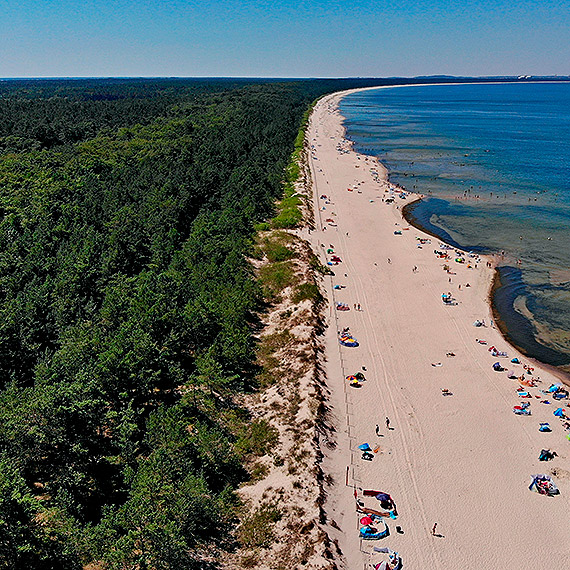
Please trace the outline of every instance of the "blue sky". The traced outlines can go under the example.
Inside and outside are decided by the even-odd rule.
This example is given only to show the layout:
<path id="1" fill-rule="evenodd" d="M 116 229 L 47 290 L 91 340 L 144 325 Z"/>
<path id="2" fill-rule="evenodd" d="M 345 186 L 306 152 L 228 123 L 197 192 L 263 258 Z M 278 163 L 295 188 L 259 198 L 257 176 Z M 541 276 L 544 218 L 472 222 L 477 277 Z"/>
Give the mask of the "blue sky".
<path id="1" fill-rule="evenodd" d="M 510 74 L 570 74 L 570 0 L 526 0 L 398 0 L 287 0 L 194 0 L 0 0 L 0 77 L 107 76 L 249 76 L 282 77 L 409 76 L 426 74 L 483 75 Z"/>

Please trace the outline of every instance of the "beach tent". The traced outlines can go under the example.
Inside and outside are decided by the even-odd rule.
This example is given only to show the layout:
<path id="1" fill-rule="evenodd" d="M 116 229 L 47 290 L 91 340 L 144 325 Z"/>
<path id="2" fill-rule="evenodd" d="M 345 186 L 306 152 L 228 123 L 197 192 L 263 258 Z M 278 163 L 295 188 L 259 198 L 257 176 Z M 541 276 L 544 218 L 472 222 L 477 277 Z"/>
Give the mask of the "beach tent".
<path id="1" fill-rule="evenodd" d="M 381 492 L 379 492 L 376 496 L 375 498 L 379 501 L 382 502 L 392 502 L 391 497 L 389 494 Z"/>
<path id="2" fill-rule="evenodd" d="M 378 523 L 378 527 L 373 526 L 369 525 L 362 527 L 359 532 L 360 538 L 367 540 L 378 540 L 389 536 L 389 529 L 384 519 L 380 519 Z"/>
<path id="3" fill-rule="evenodd" d="M 560 494 L 560 491 L 554 483 L 549 475 L 541 474 L 532 475 L 532 481 L 529 490 L 539 492 L 537 493 L 550 496 L 554 496 Z"/>
<path id="4" fill-rule="evenodd" d="M 557 417 L 564 418 L 565 416 L 563 408 L 557 408 L 553 413 L 553 415 Z"/>
<path id="5" fill-rule="evenodd" d="M 373 451 L 368 443 L 365 443 L 358 446 L 358 449 L 362 451 Z"/>
<path id="6" fill-rule="evenodd" d="M 348 335 L 345 335 L 340 337 L 339 341 L 341 345 L 349 347 L 355 347 L 359 346 L 359 345 L 358 341 L 354 338 Z"/>
<path id="7" fill-rule="evenodd" d="M 388 562 L 386 561 L 381 562 L 374 566 L 375 570 L 400 570 L 402 567 L 402 560 L 398 552 L 394 551 L 389 548 L 385 547 L 374 547 L 374 552 L 380 553 L 384 553 L 388 555 Z"/>
<path id="8" fill-rule="evenodd" d="M 383 508 L 391 511 L 388 513 L 391 518 L 395 519 L 397 518 L 396 505 L 394 501 L 389 494 L 377 491 L 366 490 L 362 492 L 364 495 L 373 496 L 378 500 Z"/>
<path id="9" fill-rule="evenodd" d="M 353 375 L 351 375 L 346 378 L 348 380 L 351 387 L 355 387 L 358 388 L 362 386 L 357 377 Z"/>
<path id="10" fill-rule="evenodd" d="M 551 432 L 552 430 L 548 422 L 541 422 L 539 425 L 539 431 L 542 432 Z"/>
<path id="11" fill-rule="evenodd" d="M 554 458 L 556 454 L 551 451 L 552 450 L 546 449 L 542 449 L 539 457 L 539 461 L 548 461 Z"/>

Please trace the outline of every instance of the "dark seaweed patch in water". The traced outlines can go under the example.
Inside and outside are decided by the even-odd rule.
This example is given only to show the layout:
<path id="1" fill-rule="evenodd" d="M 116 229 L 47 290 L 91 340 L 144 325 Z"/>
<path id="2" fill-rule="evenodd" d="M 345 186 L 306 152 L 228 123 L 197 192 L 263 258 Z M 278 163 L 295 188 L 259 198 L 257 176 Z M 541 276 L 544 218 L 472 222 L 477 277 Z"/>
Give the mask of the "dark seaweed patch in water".
<path id="1" fill-rule="evenodd" d="M 543 345 L 537 341 L 534 335 L 534 326 L 525 316 L 515 310 L 514 303 L 518 296 L 531 297 L 528 286 L 523 282 L 521 269 L 509 266 L 498 267 L 498 281 L 493 290 L 492 302 L 493 310 L 502 332 L 512 344 L 525 353 L 547 364 L 555 366 L 562 366 L 570 363 L 570 359 L 567 355 Z"/>
<path id="2" fill-rule="evenodd" d="M 402 213 L 404 217 L 410 224 L 424 232 L 437 238 L 456 248 L 466 251 L 471 251 L 479 253 L 489 253 L 488 249 L 481 246 L 467 246 L 460 244 L 451 237 L 448 232 L 432 223 L 431 220 L 433 215 L 443 216 L 449 211 L 449 203 L 445 200 L 434 198 L 428 198 L 409 203 L 403 209 Z"/>

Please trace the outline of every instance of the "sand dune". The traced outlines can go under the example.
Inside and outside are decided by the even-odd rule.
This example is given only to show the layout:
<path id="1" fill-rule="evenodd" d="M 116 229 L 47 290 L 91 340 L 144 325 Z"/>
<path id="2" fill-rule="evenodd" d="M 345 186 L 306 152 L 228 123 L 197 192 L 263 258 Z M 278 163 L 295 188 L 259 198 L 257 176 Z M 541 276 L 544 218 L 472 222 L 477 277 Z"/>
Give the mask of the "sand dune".
<path id="1" fill-rule="evenodd" d="M 331 245 L 343 262 L 332 268 L 336 276 L 324 279 L 330 307 L 326 357 L 328 379 L 339 444 L 325 459 L 324 467 L 335 479 L 327 506 L 329 516 L 342 530 L 328 529 L 343 551 L 347 568 L 357 569 L 375 561 L 370 541 L 360 544 L 353 488 L 375 488 L 390 493 L 397 503 L 399 519 L 387 522 L 392 534 L 376 544 L 400 551 L 406 568 L 478 569 L 530 567 L 536 569 L 570 568 L 570 445 L 560 421 L 552 415 L 558 404 L 543 404 L 535 396 L 557 379 L 546 370 L 534 369 L 542 383 L 530 389 L 532 417 L 515 416 L 511 409 L 522 401 L 515 392 L 520 383 L 491 368 L 498 359 L 522 375 L 522 366 L 508 364 L 513 357 L 530 362 L 508 345 L 497 330 L 489 326 L 492 318 L 487 300 L 492 272 L 483 260 L 474 268 L 451 261 L 453 276 L 443 270 L 444 261 L 434 255 L 440 244 L 435 238 L 422 246 L 417 238 L 430 238 L 407 224 L 401 217 L 401 207 L 414 196 L 388 204 L 381 199 L 389 196 L 385 170 L 375 159 L 355 154 L 346 141 L 337 105 L 342 93 L 322 98 L 312 114 L 308 136 L 318 230 L 309 236 L 323 261 L 331 257 L 324 251 Z M 548 473 L 555 467 L 561 495 L 551 498 L 528 491 L 531 473 Z M 355 348 L 339 346 L 336 332 L 347 326 L 360 344 Z M 345 377 L 363 369 L 367 379 L 361 388 L 350 388 Z M 364 461 L 357 446 L 365 441 L 378 450 L 371 462 Z M 547 463 L 537 461 L 541 448 L 555 449 L 560 456 Z M 508 352 L 508 358 L 494 358 L 487 349 L 493 345 Z M 443 305 L 441 294 L 450 291 L 458 304 Z M 541 421 L 551 422 L 551 434 L 537 431 Z M 347 302 L 351 311 L 335 311 L 334 302 Z M 378 501 L 369 497 L 362 499 L 368 507 L 379 508 Z M 475 319 L 485 319 L 487 327 L 473 327 Z M 349 469 L 349 486 L 344 486 L 347 465 Z M 385 428 L 385 417 L 389 416 L 392 429 Z M 438 537 L 430 531 L 436 521 Z M 444 387 L 454 395 L 442 396 Z M 396 533 L 396 524 L 402 527 L 403 534 Z M 487 346 L 475 341 L 484 337 Z M 378 423 L 381 437 L 374 432 Z M 320 195 L 329 196 L 330 205 Z"/>

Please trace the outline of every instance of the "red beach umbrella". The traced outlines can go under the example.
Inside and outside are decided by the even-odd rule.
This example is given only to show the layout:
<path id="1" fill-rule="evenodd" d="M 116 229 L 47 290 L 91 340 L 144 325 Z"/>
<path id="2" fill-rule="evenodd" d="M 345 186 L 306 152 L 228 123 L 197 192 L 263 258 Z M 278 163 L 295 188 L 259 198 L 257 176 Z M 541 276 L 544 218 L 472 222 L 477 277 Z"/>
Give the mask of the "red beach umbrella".
<path id="1" fill-rule="evenodd" d="M 374 521 L 368 516 L 367 516 L 360 519 L 360 524 L 365 525 L 369 525 L 373 524 Z"/>

